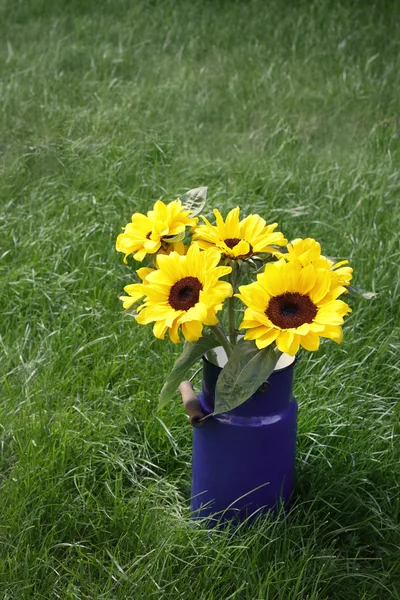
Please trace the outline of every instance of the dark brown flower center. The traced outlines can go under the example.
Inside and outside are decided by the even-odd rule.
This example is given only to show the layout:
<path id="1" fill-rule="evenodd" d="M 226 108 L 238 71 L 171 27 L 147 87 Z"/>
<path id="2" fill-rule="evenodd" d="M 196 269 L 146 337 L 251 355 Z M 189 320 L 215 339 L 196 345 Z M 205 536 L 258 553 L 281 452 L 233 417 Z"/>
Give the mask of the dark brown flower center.
<path id="1" fill-rule="evenodd" d="M 152 233 L 151 231 L 147 233 L 146 238 L 149 239 L 150 239 L 150 237 Z"/>
<path id="2" fill-rule="evenodd" d="M 200 293 L 203 288 L 202 283 L 197 278 L 189 276 L 190 277 L 185 277 L 176 282 L 171 288 L 168 300 L 170 306 L 176 310 L 188 310 L 198 302 Z"/>
<path id="3" fill-rule="evenodd" d="M 283 329 L 295 328 L 305 323 L 312 323 L 318 311 L 317 307 L 308 296 L 295 292 L 287 292 L 271 299 L 265 313 L 273 324 Z"/>

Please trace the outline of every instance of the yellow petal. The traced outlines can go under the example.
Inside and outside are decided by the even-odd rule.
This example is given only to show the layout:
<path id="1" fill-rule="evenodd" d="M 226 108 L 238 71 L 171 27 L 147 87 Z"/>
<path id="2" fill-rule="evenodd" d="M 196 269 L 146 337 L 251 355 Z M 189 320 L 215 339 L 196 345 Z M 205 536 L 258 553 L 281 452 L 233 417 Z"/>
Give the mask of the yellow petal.
<path id="1" fill-rule="evenodd" d="M 351 312 L 351 308 L 347 304 L 341 300 L 332 300 L 328 302 L 320 305 L 318 312 L 318 314 L 321 312 L 337 312 L 341 316 L 345 316 Z"/>
<path id="2" fill-rule="evenodd" d="M 218 323 L 218 319 L 215 313 L 222 309 L 222 305 L 217 305 L 212 308 L 208 309 L 206 319 L 204 319 L 204 325 L 211 326 L 217 325 Z"/>
<path id="3" fill-rule="evenodd" d="M 135 299 L 135 300 L 141 298 L 145 293 L 143 284 L 137 283 L 133 284 L 130 284 L 124 287 L 124 291 Z"/>
<path id="4" fill-rule="evenodd" d="M 328 325 L 324 328 L 323 333 L 320 334 L 320 335 L 327 338 L 331 339 L 337 343 L 339 344 L 342 342 L 343 338 L 343 334 L 342 327 L 338 326 L 332 326 Z"/>
<path id="5" fill-rule="evenodd" d="M 153 218 L 158 221 L 167 221 L 169 217 L 167 206 L 165 205 L 163 201 L 159 200 L 154 204 L 153 211 Z"/>
<path id="6" fill-rule="evenodd" d="M 199 300 L 205 304 L 207 308 L 210 308 L 217 303 L 221 303 L 228 297 L 232 296 L 233 291 L 231 286 L 226 282 L 219 282 L 210 288 L 205 288 L 208 290 L 200 292 Z"/>
<path id="7" fill-rule="evenodd" d="M 240 226 L 239 236 L 241 239 L 245 239 L 250 242 L 260 235 L 265 227 L 266 221 L 257 214 L 249 214 L 245 219 L 241 221 Z"/>
<path id="8" fill-rule="evenodd" d="M 191 245 L 196 245 L 201 249 L 207 249 L 211 247 L 214 247 L 211 242 L 206 241 L 201 239 L 197 239 L 191 243 L 193 244 Z"/>
<path id="9" fill-rule="evenodd" d="M 148 275 L 154 271 L 154 269 L 150 268 L 142 267 L 136 271 L 137 275 L 139 276 L 142 281 L 144 281 L 147 276 Z"/>
<path id="10" fill-rule="evenodd" d="M 148 253 L 152 254 L 154 253 L 160 248 L 161 244 L 159 238 L 155 240 L 150 239 L 146 239 L 143 243 L 143 247 L 146 251 Z"/>
<path id="11" fill-rule="evenodd" d="M 239 327 L 240 330 L 245 329 L 249 329 L 256 328 L 261 326 L 260 322 L 257 320 L 255 320 L 243 319 Z M 263 326 L 266 327 L 266 325 Z"/>
<path id="12" fill-rule="evenodd" d="M 298 292 L 302 294 L 309 294 L 310 290 L 314 288 L 316 282 L 317 274 L 313 266 L 310 264 L 302 269 L 299 273 L 298 284 Z"/>
<path id="13" fill-rule="evenodd" d="M 141 262 L 145 257 L 147 253 L 147 251 L 143 248 L 134 254 L 134 259 L 139 262 Z"/>
<path id="14" fill-rule="evenodd" d="M 268 327 L 272 326 L 270 321 L 264 312 L 257 311 L 249 308 L 245 310 L 244 317 L 240 329 L 246 328 L 246 322 L 256 322 L 260 325 L 264 325 Z"/>
<path id="15" fill-rule="evenodd" d="M 226 218 L 225 223 L 225 235 L 223 239 L 232 238 L 239 238 L 240 236 L 239 220 L 240 208 L 236 207 L 229 212 Z"/>
<path id="16" fill-rule="evenodd" d="M 157 259 L 158 271 L 149 275 L 148 278 L 149 281 L 158 281 L 173 284 L 184 276 L 180 259 L 180 254 L 173 252 L 168 255 L 158 255 Z"/>
<path id="17" fill-rule="evenodd" d="M 258 281 L 251 284 L 242 286 L 239 287 L 239 294 L 236 294 L 236 297 L 240 298 L 245 305 L 256 309 L 262 312 L 266 310 L 270 299 L 269 295 L 265 288 Z"/>
<path id="18" fill-rule="evenodd" d="M 232 267 L 228 266 L 224 266 L 214 267 L 210 267 L 212 275 L 216 278 L 219 278 L 226 275 L 231 273 L 232 271 Z"/>
<path id="19" fill-rule="evenodd" d="M 300 343 L 305 349 L 311 351 L 315 351 L 319 349 L 320 341 L 320 336 L 315 333 L 309 332 L 309 333 L 301 338 Z"/>
<path id="20" fill-rule="evenodd" d="M 343 260 L 336 263 L 332 266 L 332 270 L 335 270 L 348 264 L 350 262 L 347 260 Z"/>
<path id="21" fill-rule="evenodd" d="M 231 273 L 232 268 L 228 266 L 217 267 L 221 259 L 221 252 L 218 248 L 212 247 L 207 250 L 204 256 L 201 254 L 199 260 L 204 263 L 204 267 L 208 270 L 215 269 L 219 273 L 218 277 Z"/>
<path id="22" fill-rule="evenodd" d="M 317 323 L 325 325 L 341 325 L 343 322 L 343 318 L 336 312 L 326 309 L 327 310 L 321 309 L 323 310 L 319 310 L 314 320 Z"/>
<path id="23" fill-rule="evenodd" d="M 261 325 L 257 326 L 247 330 L 244 336 L 244 339 L 249 340 L 255 340 L 266 334 L 267 332 L 269 333 L 265 326 Z"/>
<path id="24" fill-rule="evenodd" d="M 222 216 L 218 210 L 219 209 L 214 209 L 213 212 L 215 216 L 216 220 L 216 226 L 218 233 L 218 234 L 223 241 L 225 239 L 230 236 L 226 235 L 225 234 L 225 224 L 223 220 Z"/>
<path id="25" fill-rule="evenodd" d="M 302 336 L 307 335 L 311 329 L 311 324 L 309 323 L 303 323 L 303 324 L 296 328 L 294 330 L 295 333 Z"/>
<path id="26" fill-rule="evenodd" d="M 227 247 L 227 253 L 229 256 L 233 256 L 234 258 L 243 257 L 247 256 L 250 252 L 251 248 L 250 249 L 250 245 L 247 241 L 243 240 L 242 240 L 232 248 Z"/>
<path id="27" fill-rule="evenodd" d="M 120 296 L 119 298 L 123 303 L 123 308 L 125 309 L 129 309 L 136 301 L 135 299 L 129 296 Z"/>
<path id="28" fill-rule="evenodd" d="M 176 344 L 181 342 L 181 340 L 178 333 L 178 328 L 179 326 L 177 322 L 173 324 L 173 325 L 169 330 L 169 336 L 171 341 Z"/>
<path id="29" fill-rule="evenodd" d="M 328 270 L 324 269 L 317 269 L 317 275 L 315 284 L 312 290 L 310 290 L 309 295 L 311 299 L 316 305 L 321 302 L 328 292 L 332 281 L 331 274 Z"/>
<path id="30" fill-rule="evenodd" d="M 166 323 L 171 322 L 171 324 L 176 317 L 180 315 L 179 311 L 176 311 L 168 305 L 167 306 L 161 305 L 148 305 L 145 309 L 141 311 L 137 318 L 138 322 L 142 324 L 147 324 L 153 321 L 158 321 L 162 319 L 166 321 Z"/>
<path id="31" fill-rule="evenodd" d="M 182 332 L 186 340 L 190 342 L 195 342 L 201 337 L 203 325 L 197 321 L 190 321 L 192 322 L 182 323 Z"/>
<path id="32" fill-rule="evenodd" d="M 133 243 L 131 238 L 124 233 L 118 235 L 116 242 L 116 249 L 117 251 L 122 252 L 128 255 L 132 253 L 136 248 L 135 244 Z"/>
<path id="33" fill-rule="evenodd" d="M 295 355 L 299 348 L 300 340 L 300 336 L 296 335 L 290 330 L 285 330 L 280 332 L 276 340 L 276 344 L 279 350 L 292 356 Z"/>
<path id="34" fill-rule="evenodd" d="M 255 340 L 256 345 L 260 349 L 264 348 L 273 343 L 277 338 L 280 332 L 276 329 L 272 329 L 262 334 L 264 335 L 260 337 Z"/>
<path id="35" fill-rule="evenodd" d="M 296 266 L 291 263 L 286 263 L 284 271 L 285 291 L 292 293 L 298 291 L 300 273 Z"/>
<path id="36" fill-rule="evenodd" d="M 154 281 L 153 277 L 156 273 L 150 275 L 149 273 L 148 280 L 144 286 L 146 293 L 151 303 L 164 303 L 168 301 L 171 285 L 161 282 L 156 279 Z M 159 278 L 163 278 L 161 273 Z"/>
<path id="37" fill-rule="evenodd" d="M 263 273 L 257 276 L 257 279 L 270 296 L 277 296 L 285 292 L 285 283 L 279 268 L 276 267 L 277 263 L 273 263 L 267 265 Z"/>
<path id="38" fill-rule="evenodd" d="M 347 293 L 347 292 L 346 288 L 342 285 L 337 285 L 331 289 L 327 295 L 324 300 L 328 298 L 332 300 L 337 298 L 341 295 Z"/>
<path id="39" fill-rule="evenodd" d="M 180 321 L 181 323 L 189 321 L 204 321 L 207 317 L 208 311 L 206 305 L 202 302 L 198 302 L 192 307 L 181 317 Z"/>
<path id="40" fill-rule="evenodd" d="M 158 321 L 154 324 L 153 329 L 154 336 L 160 339 L 164 339 L 165 334 L 168 328 L 164 321 Z"/>
<path id="41" fill-rule="evenodd" d="M 257 240 L 250 242 L 252 243 L 254 252 L 259 253 L 264 253 L 266 252 L 275 253 L 276 249 L 272 247 L 273 245 L 278 246 L 286 246 L 287 240 L 281 232 L 268 233 L 264 232 L 266 233 L 260 235 Z M 274 224 L 275 227 L 278 224 Z"/>

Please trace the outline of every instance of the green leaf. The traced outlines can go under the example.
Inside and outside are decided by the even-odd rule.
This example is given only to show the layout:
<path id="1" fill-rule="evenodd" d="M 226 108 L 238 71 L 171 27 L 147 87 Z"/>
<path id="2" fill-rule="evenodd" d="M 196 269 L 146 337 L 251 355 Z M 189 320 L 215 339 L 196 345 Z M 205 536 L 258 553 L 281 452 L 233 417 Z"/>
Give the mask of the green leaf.
<path id="1" fill-rule="evenodd" d="M 185 232 L 182 232 L 175 235 L 167 236 L 163 236 L 162 240 L 170 244 L 176 242 L 182 241 L 183 240 L 185 236 Z"/>
<path id="2" fill-rule="evenodd" d="M 203 336 L 196 342 L 186 342 L 185 346 L 181 355 L 176 361 L 171 372 L 162 388 L 159 400 L 159 407 L 163 407 L 175 394 L 179 385 L 183 380 L 188 370 L 208 351 L 220 345 L 219 341 L 210 336 Z"/>
<path id="3" fill-rule="evenodd" d="M 263 258 L 257 256 L 253 256 L 252 258 L 247 259 L 244 261 L 244 265 L 249 267 L 249 271 L 253 273 L 257 273 L 261 271 L 264 267 L 266 261 L 262 259 Z"/>
<path id="4" fill-rule="evenodd" d="M 369 292 L 351 285 L 348 286 L 349 295 L 360 297 L 360 296 L 365 299 L 370 300 L 376 297 L 377 293 L 373 292 Z"/>
<path id="5" fill-rule="evenodd" d="M 280 354 L 275 351 L 275 346 L 271 345 L 259 351 L 254 341 L 242 339 L 236 344 L 228 361 L 221 373 L 218 379 L 216 388 L 214 413 L 217 414 L 231 410 L 245 402 L 268 378 L 273 371 L 275 367 Z"/>
<path id="6" fill-rule="evenodd" d="M 188 191 L 184 194 L 179 197 L 183 205 L 186 209 L 190 211 L 190 216 L 193 217 L 199 214 L 203 209 L 205 205 L 207 197 L 207 187 L 202 186 L 202 187 L 195 188 Z"/>

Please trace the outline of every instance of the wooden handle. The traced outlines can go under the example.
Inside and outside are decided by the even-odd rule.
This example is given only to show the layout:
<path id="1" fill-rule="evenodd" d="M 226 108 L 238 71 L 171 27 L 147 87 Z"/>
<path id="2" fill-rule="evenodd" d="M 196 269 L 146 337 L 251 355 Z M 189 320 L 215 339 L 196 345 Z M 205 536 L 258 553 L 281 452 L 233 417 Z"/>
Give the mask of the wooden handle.
<path id="1" fill-rule="evenodd" d="M 194 392 L 192 385 L 189 381 L 184 381 L 180 384 L 178 389 L 181 395 L 183 404 L 188 415 L 190 424 L 194 427 L 202 427 L 204 423 L 203 424 L 203 420 L 205 416 L 202 411 L 200 403 L 197 397 Z"/>

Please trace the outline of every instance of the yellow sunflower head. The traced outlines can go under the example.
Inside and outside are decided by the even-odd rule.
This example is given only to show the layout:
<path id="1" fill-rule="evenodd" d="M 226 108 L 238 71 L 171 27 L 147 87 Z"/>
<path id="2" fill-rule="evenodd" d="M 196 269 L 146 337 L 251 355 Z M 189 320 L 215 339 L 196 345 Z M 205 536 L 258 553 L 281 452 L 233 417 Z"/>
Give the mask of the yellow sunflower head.
<path id="1" fill-rule="evenodd" d="M 134 214 L 130 223 L 128 223 L 124 229 L 124 233 L 118 235 L 116 243 L 116 250 L 124 253 L 124 262 L 127 263 L 126 259 L 128 255 L 133 254 L 136 261 L 142 261 L 147 254 L 154 254 L 165 246 L 164 251 L 167 247 L 167 238 L 180 235 L 184 236 L 186 226 L 192 227 L 197 224 L 198 219 L 189 217 L 190 211 L 183 211 L 181 200 L 178 199 L 166 205 L 160 200 L 156 202 L 152 210 L 145 215 L 138 213 Z"/>
<path id="2" fill-rule="evenodd" d="M 243 220 L 239 221 L 240 208 L 236 207 L 228 213 L 225 222 L 217 209 L 213 210 L 216 218 L 216 226 L 212 225 L 206 218 L 202 217 L 205 224 L 195 228 L 193 240 L 203 249 L 214 247 L 226 258 L 235 260 L 248 258 L 254 255 L 274 251 L 273 245 L 284 246 L 287 242 L 281 232 L 275 232 L 278 223 L 267 225 L 265 220 L 256 214 L 249 215 Z"/>
<path id="3" fill-rule="evenodd" d="M 312 263 L 316 268 L 326 268 L 334 273 L 333 277 L 338 285 L 345 286 L 349 286 L 352 277 L 353 269 L 349 266 L 347 260 L 336 263 L 321 254 L 321 249 L 320 245 L 315 239 L 311 238 L 301 239 L 299 238 L 294 240 L 287 245 L 287 253 L 275 252 L 274 254 L 279 258 L 283 258 L 288 262 L 296 264 L 300 269 Z"/>
<path id="4" fill-rule="evenodd" d="M 240 287 L 238 297 L 247 305 L 240 328 L 247 329 L 244 338 L 254 340 L 258 348 L 263 348 L 275 342 L 279 350 L 290 355 L 295 355 L 301 346 L 310 351 L 319 349 L 320 337 L 331 338 L 339 344 L 342 340 L 342 329 L 343 317 L 351 311 L 347 304 L 336 298 L 346 290 L 338 284 L 331 271 L 325 268 L 316 268 L 312 263 L 300 269 L 297 264 L 280 260 L 266 266 L 264 272 L 257 276 L 257 282 Z"/>
<path id="5" fill-rule="evenodd" d="M 175 252 L 157 257 L 158 269 L 153 271 L 146 276 L 145 295 L 145 301 L 138 309 L 137 322 L 143 324 L 155 322 L 153 329 L 154 335 L 158 338 L 163 339 L 168 329 L 170 338 L 175 343 L 180 343 L 179 328 L 187 341 L 194 342 L 201 338 L 203 325 L 215 325 L 218 321 L 216 314 L 222 308 L 224 299 L 233 295 L 232 286 L 227 282 L 218 279 L 232 271 L 230 267 L 218 266 L 220 259 L 220 254 L 214 247 L 202 252 L 196 245 L 192 245 L 185 256 Z"/>

